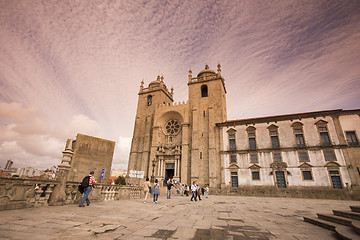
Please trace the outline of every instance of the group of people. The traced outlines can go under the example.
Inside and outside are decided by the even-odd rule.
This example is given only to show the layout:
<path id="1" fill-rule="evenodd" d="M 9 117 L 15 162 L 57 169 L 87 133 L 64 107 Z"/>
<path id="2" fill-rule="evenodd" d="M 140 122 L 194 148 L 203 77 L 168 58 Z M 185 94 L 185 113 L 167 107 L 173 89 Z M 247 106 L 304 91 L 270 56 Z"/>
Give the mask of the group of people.
<path id="1" fill-rule="evenodd" d="M 189 186 L 185 184 L 181 184 L 181 183 L 171 179 L 167 179 L 169 180 L 166 182 L 167 192 L 167 199 L 171 199 L 172 189 L 173 187 L 176 188 L 177 195 L 184 196 L 184 195 L 189 196 L 190 189 L 192 193 L 191 201 L 193 201 L 193 198 L 196 202 L 198 197 L 200 201 L 201 199 L 201 193 L 203 196 L 205 192 L 206 194 L 206 198 L 208 198 L 209 191 L 209 187 L 207 186 L 204 188 L 200 188 L 198 184 L 194 181 L 192 186 L 191 184 L 191 190 Z M 144 204 L 145 202 L 146 204 L 149 193 L 153 195 L 153 202 L 156 204 L 158 201 L 158 197 L 160 194 L 160 184 L 158 183 L 158 179 L 155 179 L 155 181 L 152 188 L 148 177 L 146 180 L 143 185 L 144 193 L 145 195 L 144 200 Z"/>
<path id="2" fill-rule="evenodd" d="M 194 181 L 190 188 L 187 184 L 181 184 L 181 183 L 171 179 L 166 182 L 167 192 L 167 199 L 171 199 L 171 193 L 172 187 L 176 188 L 177 195 L 185 196 L 183 195 L 189 196 L 190 189 L 192 193 L 191 201 L 199 199 L 199 201 L 202 200 L 200 196 L 206 194 L 206 198 L 208 198 L 209 191 L 209 187 L 207 186 L 204 188 L 200 188 L 198 184 Z M 96 183 L 94 176 L 94 172 L 92 170 L 89 175 L 84 178 L 82 182 L 79 186 L 79 191 L 84 194 L 84 195 L 78 207 L 85 207 L 85 201 L 89 207 L 90 203 L 88 197 L 91 191 L 92 187 L 95 187 Z M 148 177 L 143 185 L 144 193 L 145 194 L 144 201 L 145 204 L 150 193 L 153 195 L 153 201 L 156 205 L 158 202 L 158 198 L 160 194 L 160 184 L 158 183 L 158 179 L 156 179 L 152 187 Z"/>

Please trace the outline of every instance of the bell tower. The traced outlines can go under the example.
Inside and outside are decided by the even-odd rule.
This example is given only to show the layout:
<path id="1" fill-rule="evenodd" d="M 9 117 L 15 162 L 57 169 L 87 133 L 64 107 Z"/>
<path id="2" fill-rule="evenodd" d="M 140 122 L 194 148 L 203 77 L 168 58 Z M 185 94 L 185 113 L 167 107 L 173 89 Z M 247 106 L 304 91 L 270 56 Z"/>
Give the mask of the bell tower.
<path id="1" fill-rule="evenodd" d="M 189 98 L 191 122 L 191 133 L 192 137 L 191 148 L 191 182 L 196 181 L 201 185 L 209 184 L 212 187 L 220 187 L 220 158 L 219 154 L 220 150 L 220 132 L 215 123 L 225 122 L 227 118 L 226 107 L 226 91 L 224 79 L 221 75 L 221 66 L 219 62 L 217 72 L 210 69 L 208 65 L 206 65 L 204 70 L 200 71 L 196 77 L 192 77 L 192 71 L 189 69 L 188 89 L 189 87 Z"/>
<path id="2" fill-rule="evenodd" d="M 134 170 L 139 171 L 144 171 L 144 177 L 148 177 L 150 165 L 151 165 L 150 157 L 152 137 L 152 130 L 154 123 L 154 116 L 157 105 L 164 104 L 169 104 L 173 102 L 173 90 L 169 92 L 163 80 L 163 76 L 158 76 L 156 80 L 150 83 L 147 88 L 144 87 L 144 83 L 142 80 L 140 87 L 137 109 L 134 128 L 133 136 L 130 153 L 128 165 L 128 171 Z"/>

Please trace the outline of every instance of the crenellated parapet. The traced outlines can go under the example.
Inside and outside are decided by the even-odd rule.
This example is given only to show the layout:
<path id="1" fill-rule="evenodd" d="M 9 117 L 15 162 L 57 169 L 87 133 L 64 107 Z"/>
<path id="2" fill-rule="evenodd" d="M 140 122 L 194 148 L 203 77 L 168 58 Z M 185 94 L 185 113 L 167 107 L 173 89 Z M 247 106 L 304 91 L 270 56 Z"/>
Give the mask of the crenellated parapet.
<path id="1" fill-rule="evenodd" d="M 188 105 L 188 101 L 181 101 L 183 102 L 179 102 L 165 103 L 156 105 L 157 110 L 158 109 L 168 107 L 177 107 L 175 106 L 182 107 Z"/>

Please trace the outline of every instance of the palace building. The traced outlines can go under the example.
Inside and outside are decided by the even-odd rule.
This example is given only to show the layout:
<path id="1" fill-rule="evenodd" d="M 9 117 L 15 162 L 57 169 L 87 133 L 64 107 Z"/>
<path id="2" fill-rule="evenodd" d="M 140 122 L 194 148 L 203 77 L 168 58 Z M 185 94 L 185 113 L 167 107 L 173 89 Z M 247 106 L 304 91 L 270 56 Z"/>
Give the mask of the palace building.
<path id="1" fill-rule="evenodd" d="M 185 184 L 190 184 L 194 181 L 203 186 L 208 185 L 215 190 L 257 186 L 280 188 L 300 187 L 348 188 L 360 186 L 360 149 L 358 140 L 360 129 L 360 110 L 333 110 L 236 120 L 227 120 L 225 81 L 221 74 L 221 66 L 218 64 L 216 73 L 207 66 L 194 77 L 189 69 L 188 82 L 188 102 L 175 103 L 173 99 L 173 88 L 169 91 L 164 82 L 164 78 L 159 76 L 146 87 L 141 83 L 128 168 L 128 172 L 140 172 L 141 177 L 155 178 L 162 182 L 170 178 Z M 137 181 L 134 177 L 130 181 Z"/>

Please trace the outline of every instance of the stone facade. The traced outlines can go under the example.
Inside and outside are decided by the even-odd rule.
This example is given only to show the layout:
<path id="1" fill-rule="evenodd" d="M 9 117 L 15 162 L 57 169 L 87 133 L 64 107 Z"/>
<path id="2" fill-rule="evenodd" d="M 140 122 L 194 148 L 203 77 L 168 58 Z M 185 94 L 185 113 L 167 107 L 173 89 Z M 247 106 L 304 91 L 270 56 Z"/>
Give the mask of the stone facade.
<path id="1" fill-rule="evenodd" d="M 360 130 L 360 110 L 335 110 L 331 111 L 325 111 L 296 114 L 230 121 L 217 124 L 221 129 L 222 137 L 221 163 L 223 168 L 222 183 L 222 188 L 245 186 L 274 186 L 278 188 L 301 187 L 326 187 L 334 189 L 352 189 L 359 190 L 359 177 L 360 149 L 357 135 Z"/>
<path id="2" fill-rule="evenodd" d="M 358 134 L 360 130 L 360 110 L 340 110 L 313 112 L 249 119 L 226 121 L 226 95 L 225 82 L 219 65 L 216 73 L 207 66 L 195 78 L 189 70 L 188 82 L 189 100 L 179 104 L 173 103 L 173 89 L 168 91 L 162 76 L 145 87 L 141 82 L 131 150 L 127 170 L 144 172 L 144 177 L 154 177 L 161 181 L 171 178 L 186 184 L 196 181 L 202 186 L 209 184 L 212 191 L 225 193 L 230 192 L 247 192 L 251 195 L 251 187 L 257 187 L 265 192 L 279 192 L 275 189 L 292 188 L 302 196 L 312 195 L 305 189 L 320 190 L 326 195 L 328 190 L 333 188 L 357 190 L 360 183 L 360 151 Z M 242 191 L 225 190 L 244 187 Z M 135 183 L 135 179 L 129 179 Z"/>
<path id="3" fill-rule="evenodd" d="M 115 146 L 115 142 L 81 134 L 78 134 L 75 141 L 71 140 L 72 142 L 71 150 L 73 151 L 73 155 L 70 164 L 71 168 L 68 176 L 68 180 L 75 181 L 82 181 L 83 178 L 88 175 L 91 170 L 95 172 L 94 176 L 98 182 L 101 182 L 101 177 L 102 169 L 106 168 L 105 169 L 104 180 L 102 181 L 107 182 L 110 177 L 111 168 L 114 150 Z"/>
<path id="4" fill-rule="evenodd" d="M 173 103 L 173 88 L 169 92 L 164 82 L 163 77 L 159 77 L 145 88 L 141 82 L 134 131 L 128 167 L 128 171 L 143 171 L 145 177 L 154 177 L 161 181 L 171 178 L 186 184 L 196 181 L 201 185 L 209 184 L 213 187 L 220 187 L 221 180 L 217 177 L 220 173 L 220 165 L 218 160 L 220 136 L 219 130 L 215 124 L 226 120 L 226 92 L 224 80 L 221 75 L 220 63 L 216 73 L 207 66 L 196 77 L 192 77 L 192 73 L 190 69 L 188 78 L 189 100 L 185 103 Z"/>

